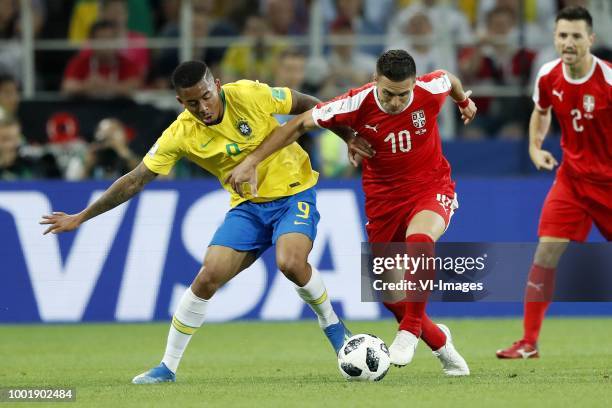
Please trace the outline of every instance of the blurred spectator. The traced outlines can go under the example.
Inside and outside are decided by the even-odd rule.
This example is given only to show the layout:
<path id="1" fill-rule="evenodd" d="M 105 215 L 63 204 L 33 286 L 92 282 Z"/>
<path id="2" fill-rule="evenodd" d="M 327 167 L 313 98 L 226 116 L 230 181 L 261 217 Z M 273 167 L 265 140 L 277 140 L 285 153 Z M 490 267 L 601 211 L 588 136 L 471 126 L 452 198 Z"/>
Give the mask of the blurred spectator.
<path id="1" fill-rule="evenodd" d="M 409 6 L 400 11 L 391 23 L 388 32 L 387 44 L 395 44 L 402 41 L 402 38 L 405 34 L 407 24 L 415 14 L 424 14 L 428 17 L 431 24 L 437 37 L 453 40 L 463 45 L 468 45 L 472 43 L 473 39 L 472 31 L 467 18 L 462 12 L 452 5 L 440 0 L 416 0 Z"/>
<path id="2" fill-rule="evenodd" d="M 277 36 L 298 35 L 305 34 L 308 26 L 308 14 L 303 0 L 262 0 L 262 9 L 264 18 L 267 26 L 271 34 Z"/>
<path id="3" fill-rule="evenodd" d="M 0 73 L 6 73 L 10 74 L 21 84 L 23 77 L 23 50 L 21 42 L 21 23 L 18 4 L 18 0 L 0 0 L 0 40 L 4 40 L 9 41 L 0 47 Z M 31 14 L 33 21 L 33 33 L 35 38 L 39 35 L 43 26 L 45 18 L 45 3 L 41 0 L 29 0 Z"/>
<path id="4" fill-rule="evenodd" d="M 380 31 L 384 32 L 384 28 L 393 17 L 397 8 L 397 0 L 360 0 L 361 6 L 361 10 L 360 15 L 366 24 L 371 25 L 374 27 L 381 27 Z M 326 24 L 329 25 L 338 17 L 338 9 L 341 8 L 338 0 L 320 0 Z"/>
<path id="5" fill-rule="evenodd" d="M 130 18 L 127 0 L 102 0 L 99 12 L 100 20 L 108 20 L 115 23 L 119 31 L 119 38 L 126 42 L 126 47 L 120 51 L 138 70 L 143 79 L 148 72 L 150 63 L 150 53 L 147 47 L 146 38 L 143 34 L 133 31 L 128 28 L 128 19 Z"/>
<path id="6" fill-rule="evenodd" d="M 69 26 L 69 40 L 77 42 L 86 40 L 92 24 L 99 19 L 113 18 L 105 14 L 104 10 L 107 6 L 125 9 L 126 20 L 125 23 L 129 29 L 148 36 L 153 35 L 154 31 L 153 25 L 152 4 L 150 0 L 77 0 L 73 6 Z M 122 7 L 114 5 L 112 3 L 123 3 Z"/>
<path id="7" fill-rule="evenodd" d="M 376 60 L 373 56 L 359 51 L 355 46 L 354 32 L 352 24 L 348 19 L 340 18 L 331 25 L 331 33 L 334 35 L 343 36 L 347 39 L 348 43 L 344 45 L 334 45 L 331 49 L 330 53 L 327 59 L 328 65 L 328 76 L 320 92 L 322 99 L 330 99 L 337 95 L 344 93 L 351 88 L 359 86 L 371 81 L 376 65 Z"/>
<path id="8" fill-rule="evenodd" d="M 272 74 L 274 71 L 274 65 L 280 52 L 287 47 L 286 45 L 277 43 L 273 45 L 268 43 L 270 33 L 265 21 L 261 16 L 253 15 L 247 18 L 243 32 L 246 42 L 243 41 L 230 45 L 225 54 L 221 64 L 221 73 L 223 83 L 232 82 L 244 78 L 261 81 L 268 83 L 272 82 Z"/>
<path id="9" fill-rule="evenodd" d="M 306 55 L 299 50 L 290 48 L 285 50 L 279 54 L 275 69 L 273 86 L 283 87 L 287 87 L 295 90 L 302 91 L 304 86 L 306 59 Z"/>
<path id="10" fill-rule="evenodd" d="M 435 70 L 443 68 L 453 73 L 456 72 L 457 64 L 457 60 L 455 54 L 449 56 L 442 47 L 435 47 L 434 28 L 427 14 L 419 12 L 414 14 L 406 23 L 402 30 L 404 37 L 395 43 L 388 44 L 386 49 L 405 49 L 414 58 L 417 70 L 417 75 L 421 75 Z"/>
<path id="11" fill-rule="evenodd" d="M 140 163 L 140 158 L 136 156 L 128 146 L 128 139 L 126 130 L 124 126 L 119 120 L 111 118 L 101 120 L 95 131 L 95 140 L 90 145 L 85 164 L 83 176 L 86 178 L 103 179 L 115 179 L 135 168 Z"/>
<path id="12" fill-rule="evenodd" d="M 17 112 L 21 98 L 18 85 L 16 81 L 12 76 L 5 74 L 0 74 L 0 117 L 7 118 L 16 118 Z"/>
<path id="13" fill-rule="evenodd" d="M 211 19 L 208 14 L 196 9 L 193 14 L 192 19 L 192 34 L 194 41 L 221 36 L 233 36 L 238 34 L 229 24 L 220 21 L 216 21 Z M 179 63 L 179 51 L 173 48 L 163 50 L 153 66 L 150 76 L 150 83 L 153 88 L 167 89 L 171 87 L 170 82 L 170 77 L 172 72 Z M 196 60 L 200 60 L 206 63 L 213 73 L 215 77 L 221 77 L 221 72 L 220 65 L 226 50 L 226 47 L 202 47 L 195 45 L 192 52 L 192 59 Z M 177 38 L 179 34 L 178 26 L 166 33 L 168 36 Z"/>
<path id="14" fill-rule="evenodd" d="M 275 65 L 274 80 L 271 85 L 278 87 L 286 87 L 298 91 L 304 91 L 310 93 L 305 88 L 306 55 L 298 49 L 290 48 L 281 52 Z M 308 134 L 298 139 L 298 143 L 306 150 L 310 157 L 314 167 L 317 167 L 318 153 L 316 150 L 315 141 L 312 135 Z M 291 119 L 292 115 L 274 115 L 280 123 L 284 123 Z"/>
<path id="15" fill-rule="evenodd" d="M 516 17 L 517 23 L 515 31 L 510 34 L 513 41 L 519 41 L 519 31 L 523 31 L 523 40 L 526 45 L 530 47 L 537 48 L 550 42 L 549 37 L 552 30 L 548 31 L 547 28 L 550 17 L 556 15 L 557 0 L 480 0 L 478 10 L 479 29 L 482 31 L 486 26 L 487 16 L 492 9 L 499 8 L 507 8 L 512 9 Z"/>
<path id="16" fill-rule="evenodd" d="M 535 54 L 532 50 L 519 47 L 517 43 L 512 40 L 511 35 L 516 26 L 516 17 L 512 9 L 500 7 L 490 11 L 487 16 L 486 32 L 481 33 L 477 46 L 463 49 L 460 56 L 460 72 L 466 86 L 473 84 L 478 85 L 511 85 L 523 87 L 528 83 Z M 464 128 L 464 137 L 471 138 L 480 138 L 486 135 L 496 135 L 507 138 L 521 138 L 525 133 L 526 119 L 529 115 L 529 111 L 520 107 L 530 104 L 521 103 L 521 98 L 505 97 L 501 98 L 475 97 L 474 99 L 479 109 L 479 114 L 475 121 L 469 126 Z"/>
<path id="17" fill-rule="evenodd" d="M 86 49 L 80 52 L 70 60 L 66 69 L 62 86 L 62 92 L 71 95 L 82 95 L 92 97 L 128 97 L 141 85 L 142 81 L 139 70 L 124 54 L 114 47 L 104 48 Z M 103 19 L 92 26 L 90 39 L 95 40 L 105 40 L 110 41 L 119 39 L 119 32 L 115 23 Z"/>
<path id="18" fill-rule="evenodd" d="M 328 13 L 328 15 L 334 15 L 332 19 L 327 21 L 328 30 L 331 31 L 331 27 L 337 20 L 348 20 L 351 24 L 355 35 L 383 35 L 387 26 L 387 19 L 382 24 L 369 20 L 364 11 L 368 9 L 367 5 L 374 3 L 383 10 L 385 6 L 390 6 L 389 1 L 383 2 L 372 2 L 361 0 L 325 0 L 323 3 L 324 12 L 327 7 L 326 2 L 333 7 L 333 13 Z M 378 56 L 383 50 L 383 44 L 378 45 L 359 45 L 359 51 Z M 388 19 L 392 18 L 389 14 Z"/>
<path id="19" fill-rule="evenodd" d="M 13 118 L 0 118 L 0 179 L 5 181 L 38 178 L 57 178 L 61 177 L 54 158 L 51 154 L 43 152 L 42 149 L 38 149 L 39 153 L 38 157 L 29 156 L 25 151 L 19 123 Z"/>
<path id="20" fill-rule="evenodd" d="M 80 41 L 87 38 L 94 21 L 103 20 L 111 21 L 116 24 L 120 38 L 124 43 L 121 52 L 131 63 L 137 67 L 140 75 L 144 78 L 148 72 L 150 63 L 150 53 L 147 47 L 146 36 L 130 29 L 128 23 L 132 17 L 130 15 L 130 8 L 133 8 L 137 17 L 145 15 L 151 20 L 148 6 L 144 7 L 142 1 L 134 2 L 126 0 L 81 0 L 74 6 L 70 30 L 70 39 L 74 41 Z M 149 27 L 148 31 L 152 31 L 152 22 L 143 24 Z M 144 9 L 146 13 L 142 14 Z"/>

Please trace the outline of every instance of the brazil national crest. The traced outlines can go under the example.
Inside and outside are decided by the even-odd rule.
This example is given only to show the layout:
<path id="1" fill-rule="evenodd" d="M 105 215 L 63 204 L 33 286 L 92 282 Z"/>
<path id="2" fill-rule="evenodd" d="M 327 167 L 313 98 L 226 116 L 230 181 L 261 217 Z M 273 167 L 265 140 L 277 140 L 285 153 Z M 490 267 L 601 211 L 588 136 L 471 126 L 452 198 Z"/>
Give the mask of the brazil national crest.
<path id="1" fill-rule="evenodd" d="M 424 127 L 426 123 L 425 114 L 423 110 L 422 109 L 411 113 L 413 124 L 416 128 L 422 128 Z"/>
<path id="2" fill-rule="evenodd" d="M 248 139 L 251 137 L 252 131 L 252 130 L 249 124 L 246 119 L 239 119 L 236 123 L 236 127 L 238 131 L 239 131 L 241 135 Z"/>

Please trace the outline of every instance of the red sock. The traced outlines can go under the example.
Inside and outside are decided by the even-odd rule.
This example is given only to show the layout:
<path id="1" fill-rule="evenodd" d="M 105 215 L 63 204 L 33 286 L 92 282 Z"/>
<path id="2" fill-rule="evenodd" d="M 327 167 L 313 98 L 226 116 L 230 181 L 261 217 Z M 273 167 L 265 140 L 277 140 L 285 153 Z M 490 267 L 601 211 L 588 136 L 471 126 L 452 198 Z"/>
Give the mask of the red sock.
<path id="1" fill-rule="evenodd" d="M 422 317 L 421 325 L 422 329 L 422 333 L 421 337 L 424 342 L 434 351 L 438 350 L 446 344 L 446 336 L 442 330 L 428 317 L 426 313 Z"/>
<path id="2" fill-rule="evenodd" d="M 525 291 L 524 318 L 524 333 L 523 340 L 528 343 L 536 345 L 546 312 L 551 302 L 554 291 L 555 268 L 546 268 L 533 264 L 529 273 L 527 285 Z"/>
<path id="3" fill-rule="evenodd" d="M 420 302 L 406 302 L 405 313 L 399 325 L 399 330 L 405 330 L 410 332 L 420 338 L 422 330 L 422 320 L 425 313 L 426 301 Z M 407 255 L 417 257 L 424 255 L 424 257 L 431 257 L 434 253 L 434 242 L 427 234 L 412 234 L 405 238 L 408 245 Z M 423 270 L 417 270 L 415 275 L 422 278 L 426 276 Z"/>
<path id="4" fill-rule="evenodd" d="M 400 323 L 404 315 L 405 311 L 405 302 L 397 302 L 395 303 L 383 302 L 383 304 L 388 310 L 392 312 L 396 319 L 398 323 Z"/>

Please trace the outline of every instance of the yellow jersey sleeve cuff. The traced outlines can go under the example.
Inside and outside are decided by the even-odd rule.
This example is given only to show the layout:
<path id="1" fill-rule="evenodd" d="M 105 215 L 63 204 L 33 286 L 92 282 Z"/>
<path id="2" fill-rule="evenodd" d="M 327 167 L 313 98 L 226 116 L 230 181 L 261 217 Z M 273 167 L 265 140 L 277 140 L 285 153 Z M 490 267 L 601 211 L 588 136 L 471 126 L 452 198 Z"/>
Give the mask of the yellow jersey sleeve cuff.
<path id="1" fill-rule="evenodd" d="M 160 166 L 155 164 L 149 157 L 150 156 L 145 156 L 142 161 L 149 170 L 157 174 L 164 175 L 168 175 L 171 169 L 171 168 Z"/>

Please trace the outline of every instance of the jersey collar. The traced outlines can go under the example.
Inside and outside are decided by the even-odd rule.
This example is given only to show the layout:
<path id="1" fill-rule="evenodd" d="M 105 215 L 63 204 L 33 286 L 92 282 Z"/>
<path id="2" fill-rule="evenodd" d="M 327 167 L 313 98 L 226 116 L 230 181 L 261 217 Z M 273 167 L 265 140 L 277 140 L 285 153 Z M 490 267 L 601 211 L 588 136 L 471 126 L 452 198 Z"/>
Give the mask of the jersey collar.
<path id="1" fill-rule="evenodd" d="M 592 65 L 586 75 L 580 78 L 575 79 L 571 78 L 564 63 L 562 63 L 562 70 L 564 78 L 568 83 L 575 84 L 582 84 L 586 82 L 590 79 L 594 72 L 597 64 L 597 58 L 593 54 L 592 59 Z"/>
<path id="2" fill-rule="evenodd" d="M 383 107 L 378 98 L 377 87 L 378 86 L 374 86 L 373 90 L 374 92 L 374 98 L 376 102 L 377 105 L 381 111 L 387 114 L 389 114 Z M 404 112 L 411 104 L 413 102 L 414 96 L 414 87 L 411 93 L 410 98 L 407 104 L 400 112 L 396 113 L 397 114 Z"/>

